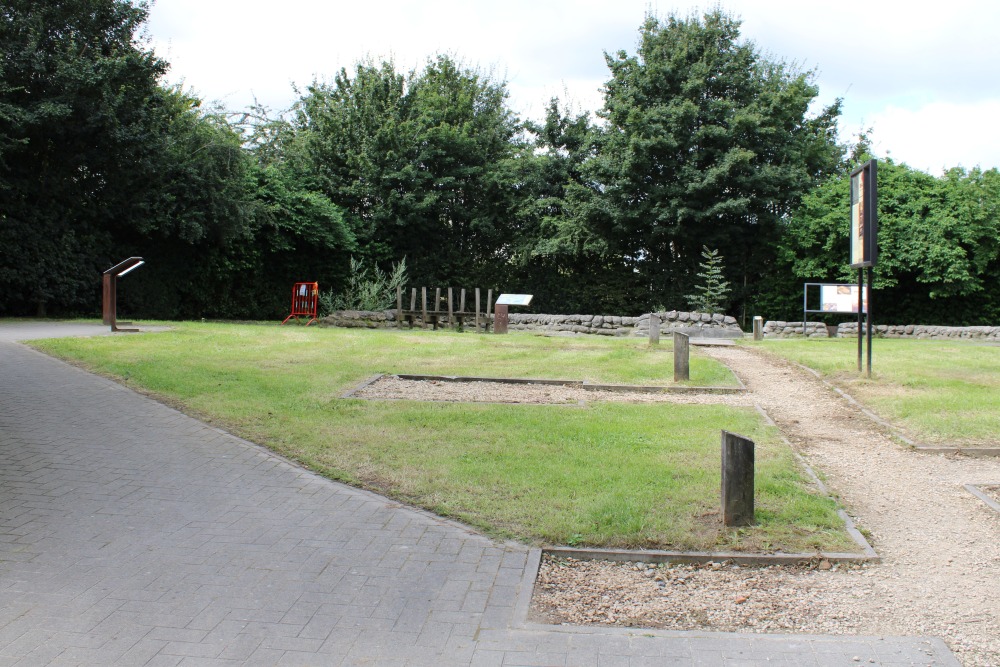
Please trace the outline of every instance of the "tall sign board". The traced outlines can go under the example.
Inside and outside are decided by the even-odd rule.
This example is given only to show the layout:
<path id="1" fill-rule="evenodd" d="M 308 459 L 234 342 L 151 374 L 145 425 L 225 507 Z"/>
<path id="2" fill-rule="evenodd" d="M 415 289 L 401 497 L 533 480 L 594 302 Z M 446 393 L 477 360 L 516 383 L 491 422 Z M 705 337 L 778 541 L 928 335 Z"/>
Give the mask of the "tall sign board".
<path id="1" fill-rule="evenodd" d="M 877 162 L 873 159 L 851 172 L 850 177 L 851 194 L 850 199 L 850 267 L 858 270 L 858 370 L 862 370 L 863 341 L 867 331 L 867 376 L 871 377 L 872 352 L 871 348 L 873 323 L 871 311 L 872 303 L 871 294 L 872 270 L 877 260 L 877 235 L 878 231 L 877 208 Z M 863 294 L 867 303 L 867 318 L 863 317 L 865 309 L 862 303 Z M 867 285 L 865 285 L 865 275 L 867 271 Z M 866 326 L 861 325 L 866 319 Z"/>
<path id="2" fill-rule="evenodd" d="M 875 160 L 870 161 L 851 172 L 850 178 L 851 188 L 851 224 L 850 228 L 851 242 L 850 264 L 853 269 L 869 268 L 875 265 L 877 258 L 877 164 Z"/>

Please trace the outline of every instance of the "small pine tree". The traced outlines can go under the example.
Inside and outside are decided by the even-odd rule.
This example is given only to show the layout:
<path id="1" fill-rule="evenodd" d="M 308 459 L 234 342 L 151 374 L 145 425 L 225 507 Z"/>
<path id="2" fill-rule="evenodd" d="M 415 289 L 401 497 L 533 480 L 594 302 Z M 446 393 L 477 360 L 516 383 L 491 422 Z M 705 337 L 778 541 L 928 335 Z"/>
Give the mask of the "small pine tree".
<path id="1" fill-rule="evenodd" d="M 702 271 L 696 275 L 705 281 L 695 287 L 695 294 L 686 295 L 691 307 L 699 312 L 712 313 L 720 312 L 731 290 L 728 282 L 723 277 L 723 257 L 718 254 L 718 250 L 710 250 L 707 246 L 703 246 L 702 257 L 706 260 L 698 265 Z"/>

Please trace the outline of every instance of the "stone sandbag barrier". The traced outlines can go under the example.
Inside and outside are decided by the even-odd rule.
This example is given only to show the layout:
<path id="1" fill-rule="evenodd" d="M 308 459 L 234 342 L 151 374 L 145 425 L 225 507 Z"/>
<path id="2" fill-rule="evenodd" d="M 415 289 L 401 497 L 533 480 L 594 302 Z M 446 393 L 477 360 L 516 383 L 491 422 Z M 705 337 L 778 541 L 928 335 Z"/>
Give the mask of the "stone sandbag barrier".
<path id="1" fill-rule="evenodd" d="M 564 315 L 510 313 L 509 318 L 509 331 L 554 332 L 630 337 L 648 337 L 650 314 L 638 316 L 584 315 L 578 314 Z M 684 333 L 694 338 L 743 338 L 743 332 L 734 317 L 724 315 L 672 310 L 658 313 L 661 334 L 670 335 L 675 332 Z M 351 328 L 399 328 L 395 309 L 381 311 L 337 311 L 319 321 L 324 325 Z M 421 325 L 418 317 L 415 326 Z"/>

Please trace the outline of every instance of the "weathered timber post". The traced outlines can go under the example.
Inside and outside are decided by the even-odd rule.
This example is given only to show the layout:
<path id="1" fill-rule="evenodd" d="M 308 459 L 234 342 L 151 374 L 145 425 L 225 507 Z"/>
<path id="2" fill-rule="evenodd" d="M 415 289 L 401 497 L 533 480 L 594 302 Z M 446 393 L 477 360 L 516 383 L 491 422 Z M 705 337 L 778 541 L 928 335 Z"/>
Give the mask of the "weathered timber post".
<path id="1" fill-rule="evenodd" d="M 755 463 L 754 442 L 747 438 L 723 430 L 721 440 L 721 471 L 722 475 L 721 490 L 721 500 L 724 526 L 746 526 L 753 525 L 755 521 L 754 510 L 754 469 Z"/>
<path id="2" fill-rule="evenodd" d="M 657 314 L 651 313 L 649 320 L 649 345 L 658 345 L 660 334 L 660 320 Z"/>
<path id="3" fill-rule="evenodd" d="M 453 290 L 452 286 L 447 288 L 448 312 L 448 324 L 450 328 L 454 329 L 455 327 L 453 312 Z"/>
<path id="4" fill-rule="evenodd" d="M 476 333 L 480 333 L 480 310 L 481 306 L 480 301 L 480 288 L 476 287 L 475 290 L 475 327 Z"/>
<path id="5" fill-rule="evenodd" d="M 753 340 L 759 341 L 763 340 L 764 336 L 763 331 L 763 318 L 760 316 L 755 316 L 753 320 Z"/>
<path id="6" fill-rule="evenodd" d="M 690 365 L 689 336 L 679 332 L 674 332 L 673 337 L 674 365 L 674 382 L 688 381 L 690 378 Z"/>
<path id="7" fill-rule="evenodd" d="M 410 307 L 410 314 L 409 319 L 410 329 L 413 330 L 415 315 L 416 307 L 417 289 L 413 287 L 411 292 Z"/>
<path id="8" fill-rule="evenodd" d="M 402 287 L 397 285 L 396 292 L 396 303 L 397 307 L 396 318 L 398 328 L 402 329 L 403 312 L 402 307 Z"/>
<path id="9" fill-rule="evenodd" d="M 426 328 L 427 320 L 427 290 L 426 286 L 421 288 L 422 300 L 422 328 Z"/>
<path id="10" fill-rule="evenodd" d="M 508 333 L 508 324 L 509 320 L 508 307 L 506 304 L 496 304 L 494 312 L 494 334 L 504 334 Z"/>
<path id="11" fill-rule="evenodd" d="M 485 320 L 484 329 L 487 333 L 490 331 L 491 321 L 492 295 L 492 287 L 487 292 L 487 297 L 485 306 Z"/>

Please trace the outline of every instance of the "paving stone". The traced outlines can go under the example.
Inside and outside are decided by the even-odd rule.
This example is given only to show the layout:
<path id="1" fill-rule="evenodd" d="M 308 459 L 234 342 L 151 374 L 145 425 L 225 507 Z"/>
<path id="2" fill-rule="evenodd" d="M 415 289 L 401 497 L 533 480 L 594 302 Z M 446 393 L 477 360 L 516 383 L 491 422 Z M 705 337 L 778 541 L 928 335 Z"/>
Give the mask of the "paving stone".
<path id="1" fill-rule="evenodd" d="M 758 664 L 831 665 L 847 656 L 865 655 L 890 666 L 919 658 L 924 663 L 951 667 L 958 663 L 940 640 L 924 638 L 773 637 L 537 626 L 520 619 L 529 549 L 519 544 L 494 542 L 464 526 L 312 474 L 261 449 L 110 382 L 6 340 L 22 335 L 0 325 L 0 665 L 294 665 L 529 665 Z M 41 327 L 18 329 L 53 334 Z"/>

